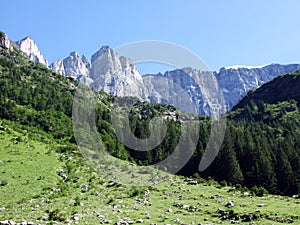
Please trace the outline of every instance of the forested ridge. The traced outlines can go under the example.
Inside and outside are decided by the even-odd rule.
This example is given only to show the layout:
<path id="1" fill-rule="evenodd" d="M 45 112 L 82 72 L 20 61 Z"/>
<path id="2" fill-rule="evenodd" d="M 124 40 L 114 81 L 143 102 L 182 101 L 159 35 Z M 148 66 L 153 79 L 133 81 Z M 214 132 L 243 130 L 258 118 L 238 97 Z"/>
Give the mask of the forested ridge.
<path id="1" fill-rule="evenodd" d="M 283 92 L 277 89 L 276 78 L 274 87 L 269 86 L 265 85 L 256 93 L 261 93 L 266 86 L 268 91 L 258 98 L 254 91 L 245 97 L 250 101 L 242 100 L 240 105 L 227 115 L 228 119 L 226 133 L 222 146 L 216 159 L 208 169 L 203 172 L 198 173 L 198 165 L 209 140 L 211 119 L 207 117 L 199 117 L 200 135 L 193 157 L 179 173 L 188 176 L 202 176 L 206 178 L 211 177 L 217 180 L 233 184 L 239 184 L 255 189 L 266 190 L 272 193 L 291 195 L 300 193 L 300 142 L 299 138 L 300 130 L 299 100 L 295 92 L 286 92 L 286 98 L 280 97 L 276 102 L 273 88 L 278 94 Z M 0 118 L 16 122 L 30 131 L 36 131 L 40 130 L 47 133 L 50 137 L 70 146 L 76 144 L 72 128 L 72 107 L 74 96 L 78 83 L 72 79 L 56 74 L 42 65 L 30 61 L 17 51 L 10 51 L 0 46 Z M 181 120 L 177 118 L 179 113 L 174 107 L 160 104 L 151 104 L 137 101 L 130 114 L 130 124 L 132 132 L 139 138 L 147 138 L 149 134 L 148 124 L 151 118 L 158 116 L 164 117 L 167 125 L 167 133 L 162 143 L 152 151 L 140 152 L 129 149 L 118 141 L 111 123 L 111 113 L 110 108 L 117 98 L 101 92 L 98 95 L 99 101 L 96 106 L 96 125 L 101 139 L 108 150 L 113 156 L 142 165 L 148 165 L 156 163 L 167 157 L 176 148 L 181 129 Z M 285 86 L 299 84 L 300 72 L 277 78 L 285 80 Z"/>

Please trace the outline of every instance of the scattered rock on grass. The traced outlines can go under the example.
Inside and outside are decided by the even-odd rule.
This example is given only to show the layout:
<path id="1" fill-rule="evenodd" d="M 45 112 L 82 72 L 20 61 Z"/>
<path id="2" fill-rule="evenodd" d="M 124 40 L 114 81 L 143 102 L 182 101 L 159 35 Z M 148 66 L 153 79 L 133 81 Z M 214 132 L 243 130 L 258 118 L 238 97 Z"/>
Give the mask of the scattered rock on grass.
<path id="1" fill-rule="evenodd" d="M 234 205 L 235 204 L 231 201 L 228 202 L 224 205 L 229 208 L 233 207 Z"/>
<path id="2" fill-rule="evenodd" d="M 83 216 L 79 214 L 74 214 L 72 217 L 72 219 L 76 221 L 81 220 L 79 219 Z"/>
<path id="3" fill-rule="evenodd" d="M 5 131 L 6 131 L 6 128 L 2 126 L 0 126 L 0 130 Z"/>
<path id="4" fill-rule="evenodd" d="M 199 183 L 195 180 L 191 180 L 187 183 L 190 185 L 197 185 Z"/>

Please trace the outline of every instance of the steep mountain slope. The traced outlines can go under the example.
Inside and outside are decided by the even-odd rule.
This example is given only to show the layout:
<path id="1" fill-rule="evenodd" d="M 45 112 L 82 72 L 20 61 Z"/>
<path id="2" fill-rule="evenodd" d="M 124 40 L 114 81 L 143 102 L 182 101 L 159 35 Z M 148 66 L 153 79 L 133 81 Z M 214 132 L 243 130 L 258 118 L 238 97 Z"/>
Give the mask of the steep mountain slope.
<path id="1" fill-rule="evenodd" d="M 215 72 L 201 71 L 193 69 L 186 69 L 169 71 L 164 74 L 146 75 L 143 78 L 147 95 L 147 99 L 151 102 L 164 102 L 160 100 L 165 96 L 170 96 L 165 92 L 173 93 L 173 97 L 180 91 L 185 90 L 195 105 L 199 106 L 199 113 L 203 115 L 211 115 L 217 112 L 221 113 L 232 108 L 242 97 L 246 95 L 249 90 L 254 90 L 273 78 L 279 75 L 300 70 L 300 64 L 281 65 L 279 64 L 271 64 L 266 66 L 256 68 L 238 67 L 221 68 L 219 72 Z M 174 84 L 177 84 L 182 90 L 175 89 Z M 180 98 L 179 96 L 174 98 Z"/>

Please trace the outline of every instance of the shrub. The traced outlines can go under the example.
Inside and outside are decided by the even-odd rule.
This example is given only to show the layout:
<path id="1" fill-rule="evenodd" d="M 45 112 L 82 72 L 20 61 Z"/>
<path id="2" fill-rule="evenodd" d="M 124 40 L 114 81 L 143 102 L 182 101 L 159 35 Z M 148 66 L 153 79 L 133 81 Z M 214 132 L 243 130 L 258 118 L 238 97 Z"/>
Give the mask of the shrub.
<path id="1" fill-rule="evenodd" d="M 255 195 L 259 197 L 261 197 L 266 194 L 268 194 L 268 191 L 263 187 L 261 186 L 257 187 L 259 186 L 255 186 L 251 188 L 251 192 Z"/>
<path id="2" fill-rule="evenodd" d="M 58 221 L 62 222 L 66 220 L 66 219 L 62 213 L 61 213 L 59 209 L 54 209 L 56 210 L 51 211 L 48 216 L 50 221 L 52 220 L 53 221 Z"/>

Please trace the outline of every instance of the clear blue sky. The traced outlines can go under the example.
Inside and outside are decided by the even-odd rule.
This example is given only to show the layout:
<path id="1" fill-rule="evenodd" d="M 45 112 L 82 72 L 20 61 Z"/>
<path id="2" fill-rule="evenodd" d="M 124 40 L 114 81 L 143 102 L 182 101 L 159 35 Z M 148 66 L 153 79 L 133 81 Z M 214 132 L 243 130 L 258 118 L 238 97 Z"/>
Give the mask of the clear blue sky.
<path id="1" fill-rule="evenodd" d="M 275 62 L 284 63 L 300 62 L 300 1 L 296 0 L 277 1 L 273 0 L 254 0 L 248 1 L 234 0 L 191 0 L 187 1 L 181 0 L 129 0 L 125 1 L 119 0 L 102 1 L 98 0 L 73 1 L 53 0 L 49 1 L 33 0 L 22 1 L 10 0 L 1 0 L 0 29 L 8 34 L 9 38 L 15 41 L 29 35 L 36 41 L 43 55 L 51 62 L 56 59 L 67 57 L 71 51 L 77 50 L 80 54 L 85 54 L 88 58 L 103 45 L 108 45 L 113 48 L 126 43 L 143 40 L 160 40 L 172 42 L 185 47 L 198 54 L 211 69 L 216 70 L 223 66 L 238 65 L 261 65 Z"/>

